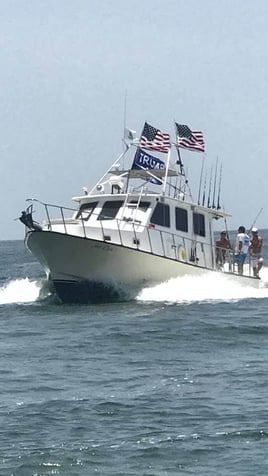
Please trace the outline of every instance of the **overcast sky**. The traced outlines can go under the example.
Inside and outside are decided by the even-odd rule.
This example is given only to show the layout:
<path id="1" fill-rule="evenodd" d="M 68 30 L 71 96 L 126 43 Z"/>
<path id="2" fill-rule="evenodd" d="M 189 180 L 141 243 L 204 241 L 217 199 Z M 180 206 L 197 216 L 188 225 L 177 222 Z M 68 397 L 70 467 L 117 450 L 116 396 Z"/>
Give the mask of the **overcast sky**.
<path id="1" fill-rule="evenodd" d="M 121 150 L 124 115 L 124 97 L 127 90 L 127 125 L 140 133 L 145 120 L 164 131 L 173 133 L 173 118 L 195 130 L 202 130 L 206 141 L 206 162 L 215 162 L 218 157 L 223 166 L 222 201 L 233 216 L 228 225 L 232 229 L 242 224 L 248 228 L 262 207 L 257 226 L 268 229 L 268 197 L 266 180 L 268 175 L 268 59 L 267 46 L 268 2 L 264 0 L 175 0 L 136 2 L 114 0 L 0 0 L 0 46 L 1 190 L 1 239 L 24 239 L 24 227 L 15 219 L 25 207 L 25 198 L 34 197 L 46 202 L 72 206 L 71 197 L 80 194 L 82 186 L 91 186 L 106 170 Z M 202 154 L 183 151 L 183 162 L 195 175 L 200 173 Z"/>

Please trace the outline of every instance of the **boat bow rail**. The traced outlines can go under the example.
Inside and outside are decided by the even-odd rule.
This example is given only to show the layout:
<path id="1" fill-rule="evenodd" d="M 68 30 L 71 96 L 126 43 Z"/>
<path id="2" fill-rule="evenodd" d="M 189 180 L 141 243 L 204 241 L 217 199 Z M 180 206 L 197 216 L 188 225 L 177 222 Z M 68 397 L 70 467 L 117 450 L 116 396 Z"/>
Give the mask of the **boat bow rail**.
<path id="1" fill-rule="evenodd" d="M 30 222 L 24 223 L 26 235 L 30 232 L 58 233 L 87 240 L 93 240 L 134 250 L 147 253 L 177 261 L 190 265 L 211 270 L 219 270 L 216 261 L 215 248 L 210 243 L 193 236 L 191 238 L 187 237 L 182 233 L 174 233 L 159 229 L 154 225 L 150 223 L 144 225 L 138 220 L 124 217 L 122 218 L 114 218 L 112 221 L 104 219 L 98 219 L 99 227 L 89 226 L 82 213 L 76 218 L 79 212 L 76 208 L 65 207 L 57 205 L 45 203 L 33 198 L 31 204 L 24 213 L 31 217 Z M 232 250 L 226 250 L 225 267 L 220 268 L 221 271 L 237 274 L 237 267 L 234 263 L 234 254 Z M 33 203 L 42 207 L 45 213 L 45 220 L 42 225 L 38 222 L 32 220 L 33 208 Z M 248 265 L 248 275 L 252 276 L 252 270 L 249 262 Z M 128 204 L 129 197 L 126 196 L 124 207 Z M 30 225 L 34 222 L 34 226 Z"/>
<path id="2" fill-rule="evenodd" d="M 153 254 L 159 256 L 196 265 L 204 265 L 214 270 L 214 263 L 215 257 L 210 255 L 211 244 L 206 242 L 188 238 L 182 234 L 169 232 L 159 229 L 154 225 L 150 223 L 146 225 L 141 224 L 140 220 L 128 217 L 116 218 L 107 221 L 104 217 L 98 220 L 99 226 L 89 226 L 82 213 L 78 219 L 73 217 L 79 213 L 77 209 L 50 204 L 45 203 L 35 199 L 33 202 L 43 207 L 46 218 L 42 225 L 38 221 L 38 229 L 26 226 L 26 234 L 30 231 L 54 232 L 76 237 L 104 242 Z M 126 196 L 126 205 L 128 205 L 129 196 Z M 72 217 L 68 216 L 70 212 L 74 213 Z M 55 214 L 61 218 L 54 218 Z M 97 215 L 92 212 L 92 216 Z"/>

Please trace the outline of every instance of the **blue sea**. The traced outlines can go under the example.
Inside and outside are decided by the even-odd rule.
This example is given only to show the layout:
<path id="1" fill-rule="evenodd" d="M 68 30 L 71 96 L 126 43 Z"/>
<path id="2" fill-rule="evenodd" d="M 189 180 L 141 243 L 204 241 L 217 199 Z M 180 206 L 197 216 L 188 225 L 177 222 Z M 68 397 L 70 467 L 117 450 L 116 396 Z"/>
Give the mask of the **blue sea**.
<path id="1" fill-rule="evenodd" d="M 46 476 L 50 475 L 79 476 L 173 476 L 178 475 L 225 476 L 268 475 L 268 287 L 268 247 L 263 248 L 266 266 L 261 272 L 262 280 L 260 289 L 244 287 L 220 275 L 179 278 L 142 291 L 133 301 L 98 305 L 61 305 L 48 292 L 42 270 L 36 261 L 24 247 L 23 241 L 1 241 L 0 246 L 0 318 L 1 322 L 0 399 L 0 476 Z M 261 233 L 268 246 L 268 230 Z"/>

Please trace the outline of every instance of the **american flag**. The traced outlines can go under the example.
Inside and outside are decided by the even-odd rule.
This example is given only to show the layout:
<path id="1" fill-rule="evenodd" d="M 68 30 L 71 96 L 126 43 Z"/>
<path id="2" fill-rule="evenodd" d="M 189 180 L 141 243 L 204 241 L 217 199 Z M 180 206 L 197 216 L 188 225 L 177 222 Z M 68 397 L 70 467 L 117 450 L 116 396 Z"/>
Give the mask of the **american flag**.
<path id="1" fill-rule="evenodd" d="M 171 146 L 170 141 L 170 136 L 168 133 L 164 133 L 145 122 L 144 128 L 141 137 L 140 142 L 140 146 L 144 149 L 151 150 L 155 150 L 160 152 L 167 153 Z"/>
<path id="2" fill-rule="evenodd" d="M 174 124 L 176 125 L 177 143 L 178 147 L 183 148 L 194 151 L 203 152 L 205 151 L 205 144 L 203 134 L 201 131 L 191 131 L 189 127 L 187 125 L 183 125 L 176 123 Z"/>

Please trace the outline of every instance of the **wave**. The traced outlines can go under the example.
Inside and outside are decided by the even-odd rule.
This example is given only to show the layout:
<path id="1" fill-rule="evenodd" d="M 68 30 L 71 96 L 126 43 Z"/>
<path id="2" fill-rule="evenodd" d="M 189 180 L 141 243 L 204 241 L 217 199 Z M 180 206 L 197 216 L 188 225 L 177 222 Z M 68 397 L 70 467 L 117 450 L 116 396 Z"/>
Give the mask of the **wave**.
<path id="1" fill-rule="evenodd" d="M 27 278 L 12 280 L 0 287 L 0 304 L 27 303 L 38 301 L 40 299 L 44 299 L 50 293 L 46 289 L 46 285 L 43 280 L 31 280 Z"/>
<path id="2" fill-rule="evenodd" d="M 186 275 L 182 277 L 174 278 L 152 287 L 143 289 L 136 298 L 137 301 L 148 302 L 185 303 L 208 301 L 234 301 L 251 298 L 268 298 L 268 267 L 261 270 L 261 279 L 259 283 L 259 287 L 255 287 L 249 284 L 244 286 L 235 279 L 220 273 L 205 273 L 199 276 L 194 276 Z M 12 280 L 0 287 L 0 304 L 28 303 L 45 300 L 52 295 L 47 279 L 30 280 L 28 277 Z"/>
<path id="3" fill-rule="evenodd" d="M 236 301 L 241 299 L 256 298 L 268 298 L 268 268 L 262 268 L 261 273 L 262 280 L 259 283 L 259 287 L 255 287 L 248 283 L 247 285 L 239 283 L 237 279 L 220 273 L 205 273 L 199 276 L 193 276 L 187 275 L 182 277 L 174 278 L 153 287 L 143 289 L 136 298 L 139 301 L 150 302 L 186 303 L 208 301 Z"/>

